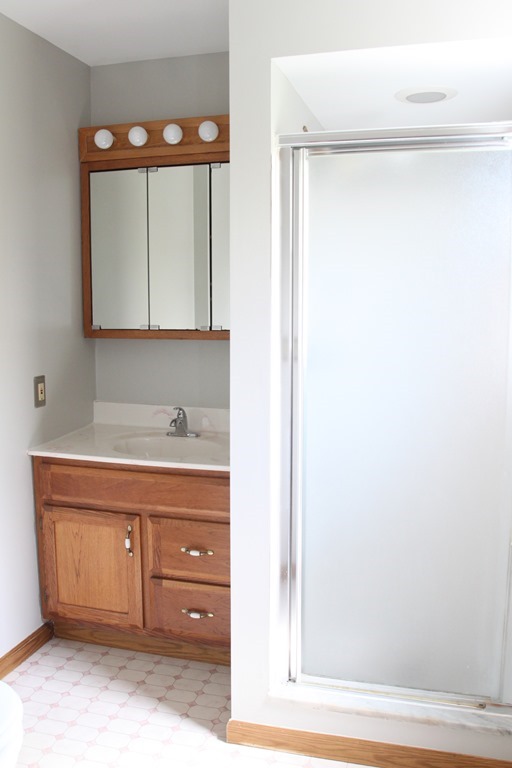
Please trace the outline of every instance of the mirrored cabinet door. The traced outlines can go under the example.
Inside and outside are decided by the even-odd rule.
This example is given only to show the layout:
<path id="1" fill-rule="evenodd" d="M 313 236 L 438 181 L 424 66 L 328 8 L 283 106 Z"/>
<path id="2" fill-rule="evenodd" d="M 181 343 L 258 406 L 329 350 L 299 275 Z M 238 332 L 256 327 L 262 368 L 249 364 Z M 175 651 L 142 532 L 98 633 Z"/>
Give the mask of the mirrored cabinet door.
<path id="1" fill-rule="evenodd" d="M 212 302 L 212 329 L 230 329 L 229 274 L 230 267 L 229 260 L 229 211 L 230 189 L 230 168 L 228 163 L 212 164 L 211 175 L 211 231 L 212 235 L 211 246 Z"/>
<path id="2" fill-rule="evenodd" d="M 90 172 L 91 277 L 93 326 L 100 329 L 201 330 L 229 330 L 229 163 L 209 164 L 201 164 Z"/>
<path id="3" fill-rule="evenodd" d="M 140 174 L 137 169 L 106 171 L 90 174 L 91 256 L 92 304 L 93 324 L 107 329 L 134 329 L 148 324 L 148 274 L 146 192 L 146 173 Z"/>
<path id="4" fill-rule="evenodd" d="M 150 326 L 162 329 L 184 328 L 189 329 L 208 328 L 210 324 L 209 259 L 209 165 L 175 166 L 151 169 L 148 175 L 149 237 L 149 270 Z"/>

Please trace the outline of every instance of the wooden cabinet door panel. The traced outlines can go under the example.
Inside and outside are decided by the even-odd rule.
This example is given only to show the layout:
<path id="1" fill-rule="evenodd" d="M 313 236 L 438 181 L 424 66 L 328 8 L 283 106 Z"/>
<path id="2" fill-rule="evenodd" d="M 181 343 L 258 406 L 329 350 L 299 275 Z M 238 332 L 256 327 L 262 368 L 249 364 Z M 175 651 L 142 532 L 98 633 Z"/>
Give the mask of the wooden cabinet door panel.
<path id="1" fill-rule="evenodd" d="M 148 628 L 153 631 L 164 632 L 187 639 L 228 645 L 230 637 L 230 591 L 228 587 L 202 584 L 196 584 L 153 577 L 150 581 L 150 604 L 148 614 Z M 200 614 L 207 614 L 199 618 Z"/>
<path id="2" fill-rule="evenodd" d="M 134 515 L 67 508 L 45 507 L 43 515 L 44 567 L 48 617 L 56 616 L 128 627 L 142 627 L 142 593 L 140 539 L 140 520 Z M 126 549 L 125 540 L 130 535 L 130 550 Z"/>
<path id="3" fill-rule="evenodd" d="M 228 585 L 230 577 L 229 540 L 229 526 L 225 524 L 156 517 L 150 517 L 148 521 L 148 562 L 150 575 L 179 579 L 202 581 Z"/>

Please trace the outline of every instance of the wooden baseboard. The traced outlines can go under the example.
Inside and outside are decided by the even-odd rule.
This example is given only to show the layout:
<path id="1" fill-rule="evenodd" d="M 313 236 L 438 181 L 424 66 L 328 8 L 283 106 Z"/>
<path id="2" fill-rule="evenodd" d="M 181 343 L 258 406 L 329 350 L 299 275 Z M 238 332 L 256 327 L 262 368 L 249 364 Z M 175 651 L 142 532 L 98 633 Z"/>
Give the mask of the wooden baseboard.
<path id="1" fill-rule="evenodd" d="M 333 760 L 381 768 L 512 768 L 512 761 L 472 756 L 414 747 L 355 739 L 340 736 L 280 728 L 233 720 L 229 720 L 227 727 L 227 741 L 231 743 L 268 748 Z"/>
<path id="2" fill-rule="evenodd" d="M 6 654 L 0 658 L 0 678 L 4 677 L 28 658 L 51 639 L 53 636 L 53 628 L 51 624 L 44 624 L 36 630 L 28 637 Z"/>
<path id="3" fill-rule="evenodd" d="M 230 648 L 188 643 L 170 638 L 145 635 L 108 628 L 75 625 L 60 621 L 54 621 L 54 632 L 56 637 L 120 648 L 179 658 L 183 658 L 223 665 L 230 665 Z"/>

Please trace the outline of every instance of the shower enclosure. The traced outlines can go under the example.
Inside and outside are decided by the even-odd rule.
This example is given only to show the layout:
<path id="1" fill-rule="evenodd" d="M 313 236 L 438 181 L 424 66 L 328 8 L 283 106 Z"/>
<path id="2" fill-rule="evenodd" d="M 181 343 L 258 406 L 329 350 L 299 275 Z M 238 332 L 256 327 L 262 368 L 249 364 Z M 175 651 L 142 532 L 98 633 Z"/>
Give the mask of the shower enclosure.
<path id="1" fill-rule="evenodd" d="M 290 677 L 301 684 L 328 685 L 340 689 L 482 707 L 494 702 L 512 704 L 512 640 L 510 628 L 510 564 L 512 521 L 512 383 L 511 312 L 512 152 L 508 126 L 483 127 L 351 135 L 283 137 L 280 151 L 284 182 L 285 261 L 283 286 L 285 336 L 288 340 L 283 403 L 291 424 L 284 450 L 287 465 L 285 503 L 290 509 Z"/>

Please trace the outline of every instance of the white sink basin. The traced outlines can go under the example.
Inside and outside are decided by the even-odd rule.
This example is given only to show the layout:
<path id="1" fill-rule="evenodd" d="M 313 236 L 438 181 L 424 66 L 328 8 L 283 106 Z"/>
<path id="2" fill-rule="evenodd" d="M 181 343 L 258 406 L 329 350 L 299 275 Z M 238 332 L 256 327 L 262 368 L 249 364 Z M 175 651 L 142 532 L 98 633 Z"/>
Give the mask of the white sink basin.
<path id="1" fill-rule="evenodd" d="M 229 463 L 229 443 L 227 435 L 201 435 L 197 438 L 177 437 L 168 436 L 163 432 L 150 432 L 146 433 L 133 433 L 119 436 L 113 446 L 113 450 L 117 453 L 140 459 L 169 461 L 189 463 L 225 465 Z"/>

